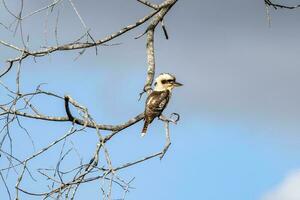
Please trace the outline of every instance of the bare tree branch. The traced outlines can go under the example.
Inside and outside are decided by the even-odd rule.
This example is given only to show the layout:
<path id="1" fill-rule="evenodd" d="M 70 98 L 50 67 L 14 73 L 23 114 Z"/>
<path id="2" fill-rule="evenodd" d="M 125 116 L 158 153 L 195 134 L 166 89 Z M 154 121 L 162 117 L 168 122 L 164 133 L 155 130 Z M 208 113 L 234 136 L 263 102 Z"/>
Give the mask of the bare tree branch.
<path id="1" fill-rule="evenodd" d="M 300 3 L 299 5 L 292 6 L 288 6 L 283 4 L 272 3 L 274 2 L 270 0 L 264 0 L 265 4 L 269 6 L 271 6 L 275 9 L 279 8 L 290 9 L 294 9 L 300 7 Z"/>
<path id="2" fill-rule="evenodd" d="M 54 47 L 50 47 L 40 50 L 30 52 L 25 49 L 22 49 L 14 46 L 15 50 L 16 49 L 19 50 L 19 49 L 23 52 L 24 52 L 22 56 L 17 57 L 13 59 L 10 59 L 6 62 L 9 62 L 12 66 L 14 62 L 21 61 L 29 56 L 38 57 L 44 56 L 57 51 L 67 51 L 71 50 L 84 49 L 92 47 L 101 45 L 116 38 L 129 31 L 141 25 L 150 19 L 154 16 L 159 12 L 159 10 L 155 10 L 150 14 L 137 21 L 136 23 L 129 25 L 114 33 L 108 36 L 103 39 L 97 40 L 95 42 L 91 43 L 88 42 L 82 43 L 79 42 L 66 44 Z M 0 78 L 8 72 L 11 68 L 9 65 L 8 69 L 1 73 Z M 6 42 L 2 41 L 1 44 L 5 44 L 7 46 L 12 46 L 14 45 L 9 44 Z"/>
<path id="3" fill-rule="evenodd" d="M 143 112 L 124 122 L 116 125 L 103 124 L 96 122 L 90 114 L 87 108 L 79 103 L 69 95 L 61 96 L 55 93 L 42 90 L 42 84 L 38 85 L 34 91 L 25 93 L 22 87 L 22 71 L 27 69 L 22 64 L 24 59 L 48 56 L 54 52 L 71 51 L 80 49 L 79 56 L 83 54 L 89 47 L 97 47 L 101 45 L 109 46 L 108 42 L 115 39 L 149 21 L 145 31 L 142 35 L 147 34 L 146 40 L 147 68 L 146 82 L 144 86 L 144 91 L 150 94 L 155 72 L 154 36 L 157 25 L 161 23 L 165 38 L 169 37 L 163 21 L 165 16 L 178 0 L 165 0 L 160 4 L 156 4 L 143 0 L 136 0 L 144 5 L 153 9 L 150 13 L 137 21 L 101 39 L 94 40 L 78 9 L 72 0 L 67 0 L 78 17 L 81 26 L 85 28 L 85 33 L 78 39 L 66 44 L 58 45 L 58 23 L 60 14 L 58 9 L 55 21 L 55 46 L 49 46 L 36 50 L 28 50 L 29 40 L 24 38 L 23 27 L 23 20 L 28 20 L 33 16 L 45 12 L 47 18 L 45 24 L 45 31 L 46 44 L 48 44 L 48 21 L 51 12 L 62 4 L 65 0 L 55 0 L 41 8 L 24 15 L 24 0 L 21 1 L 19 10 L 15 13 L 6 4 L 5 0 L 1 0 L 5 10 L 15 19 L 9 27 L 0 22 L 3 27 L 9 30 L 13 27 L 14 34 L 18 33 L 23 45 L 21 48 L 1 38 L 0 43 L 5 48 L 15 51 L 18 56 L 7 60 L 6 65 L 0 74 L 0 78 L 7 76 L 9 71 L 16 67 L 13 86 L 7 85 L 1 80 L 0 84 L 9 100 L 0 103 L 0 114 L 2 126 L 0 130 L 0 156 L 1 162 L 0 177 L 6 189 L 7 195 L 10 199 L 22 199 L 22 195 L 37 196 L 47 199 L 75 199 L 79 187 L 84 183 L 89 183 L 93 182 L 98 184 L 104 199 L 112 199 L 115 185 L 123 190 L 123 200 L 132 187 L 130 183 L 134 180 L 126 181 L 118 175 L 118 171 L 122 170 L 157 157 L 163 158 L 171 143 L 170 141 L 169 122 L 177 123 L 172 119 L 164 118 L 166 141 L 165 147 L 159 153 L 153 153 L 148 156 L 143 156 L 132 162 L 126 162 L 114 167 L 114 161 L 110 155 L 110 151 L 107 144 L 122 131 L 136 124 L 144 118 Z M 69 129 L 35 151 L 35 141 L 30 132 L 25 126 L 22 118 L 26 118 L 35 124 L 39 120 L 49 121 L 54 123 L 65 122 Z M 73 137 L 78 137 L 79 133 L 89 131 L 94 132 L 98 138 L 94 145 L 93 153 L 88 155 L 82 155 L 72 141 Z M 14 148 L 14 132 L 10 129 L 15 126 L 24 132 L 32 145 L 33 152 L 20 156 L 16 156 Z M 54 99 L 60 107 L 64 108 L 65 112 L 64 116 L 53 116 L 41 111 L 33 99 L 42 99 L 40 98 Z M 40 181 L 36 176 L 43 179 L 46 187 L 45 192 L 28 191 L 24 181 L 29 178 L 40 183 Z M 32 165 L 38 160 L 48 155 L 55 150 L 59 150 L 54 163 L 47 167 L 39 166 L 35 169 Z M 12 172 L 16 174 L 13 188 L 5 178 L 3 174 L 10 178 L 13 177 Z M 64 169 L 67 158 L 73 159 L 72 168 Z M 42 131 L 43 137 L 48 135 Z M 106 131 L 104 135 L 101 131 Z"/>

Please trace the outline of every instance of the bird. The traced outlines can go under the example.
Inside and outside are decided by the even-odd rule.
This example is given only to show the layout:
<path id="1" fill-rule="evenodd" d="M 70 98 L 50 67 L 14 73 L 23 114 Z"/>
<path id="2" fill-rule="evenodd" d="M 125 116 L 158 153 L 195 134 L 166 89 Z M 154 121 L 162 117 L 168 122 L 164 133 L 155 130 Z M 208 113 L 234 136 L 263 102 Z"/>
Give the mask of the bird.
<path id="1" fill-rule="evenodd" d="M 183 84 L 176 81 L 176 77 L 173 75 L 169 73 L 162 73 L 155 79 L 154 88 L 154 89 L 147 98 L 145 103 L 144 120 L 144 125 L 141 134 L 142 137 L 146 135 L 147 130 L 148 126 L 156 117 L 160 117 L 163 111 L 166 107 L 172 94 L 172 90 L 176 87 L 184 86 L 183 85 Z"/>

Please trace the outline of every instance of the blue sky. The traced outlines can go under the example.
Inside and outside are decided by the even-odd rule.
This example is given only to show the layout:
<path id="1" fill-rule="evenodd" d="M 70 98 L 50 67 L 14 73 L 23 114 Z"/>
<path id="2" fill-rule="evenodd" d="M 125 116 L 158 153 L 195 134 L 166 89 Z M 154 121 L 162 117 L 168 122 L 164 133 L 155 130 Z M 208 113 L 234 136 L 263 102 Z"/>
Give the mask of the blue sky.
<path id="1" fill-rule="evenodd" d="M 201 1 L 179 1 L 166 18 L 166 24 L 171 38 L 167 42 L 158 28 L 156 35 L 156 48 L 157 74 L 161 72 L 172 72 L 185 86 L 175 91 L 166 113 L 177 112 L 181 114 L 181 120 L 178 125 L 171 125 L 172 145 L 163 160 L 154 159 L 120 172 L 121 176 L 128 180 L 135 177 L 128 199 L 200 199 L 215 200 L 277 200 L 273 194 L 276 188 L 280 188 L 287 176 L 300 168 L 299 101 L 299 58 L 300 30 L 298 23 L 300 11 L 289 11 L 285 10 L 271 11 L 272 26 L 268 27 L 263 1 L 238 1 L 205 0 Z M 72 61 L 78 54 L 71 52 L 38 58 L 36 63 L 30 58 L 22 64 L 22 89 L 28 92 L 42 82 L 48 83 L 42 87 L 61 95 L 68 94 L 87 107 L 97 121 L 110 124 L 118 124 L 143 111 L 145 96 L 139 103 L 138 95 L 143 86 L 146 66 L 145 38 L 134 40 L 133 38 L 143 32 L 145 26 L 117 40 L 121 45 L 109 47 L 101 47 L 96 57 L 94 49 L 90 49 L 76 61 Z M 100 38 L 145 15 L 149 10 L 133 1 L 105 1 L 101 3 L 90 0 L 84 4 L 74 1 L 95 38 Z M 160 150 L 164 144 L 164 134 L 162 122 L 156 121 L 150 127 L 148 136 L 140 138 L 141 122 L 118 136 L 108 144 L 115 165 L 136 159 Z M 54 123 L 22 119 L 23 125 L 29 129 L 36 144 L 36 149 L 42 148 L 70 128 L 68 123 Z M 62 18 L 59 29 L 59 38 L 62 44 L 78 37 L 83 31 L 76 17 L 66 1 L 62 7 Z M 45 14 L 25 22 L 24 30 L 31 35 L 31 48 L 35 49 L 45 44 L 44 33 Z M 70 138 L 87 163 L 94 149 L 97 137 L 93 131 Z M 46 98 L 33 100 L 43 112 L 55 115 L 64 115 L 63 103 Z M 13 127 L 14 141 L 16 147 L 23 146 L 29 151 L 24 152 L 16 148 L 16 155 L 31 153 L 30 141 L 22 130 Z M 94 199 L 99 185 L 83 185 L 76 199 Z M 49 166 L 56 162 L 58 149 L 50 152 L 47 157 L 41 157 L 33 164 Z M 19 37 L 10 37 L 11 33 L 0 30 L 0 39 L 21 45 Z M 30 190 L 42 191 L 46 189 L 31 180 L 23 185 Z M 2 62 L 15 53 L 0 46 L 0 58 Z M 10 85 L 14 84 L 14 70 L 1 80 Z M 44 3 L 31 1 L 27 7 L 28 11 L 43 6 Z M 0 22 L 11 20 L 5 13 L 0 12 Z M 48 32 L 49 43 L 54 42 L 53 33 Z M 65 164 L 67 169 L 75 160 L 67 160 Z M 293 200 L 283 196 L 281 200 Z M 113 78 L 117 83 L 109 84 Z M 270 194 L 269 199 L 265 199 L 266 194 Z M 17 3 L 11 3 L 13 9 Z M 0 192 L 4 189 L 0 184 Z"/>

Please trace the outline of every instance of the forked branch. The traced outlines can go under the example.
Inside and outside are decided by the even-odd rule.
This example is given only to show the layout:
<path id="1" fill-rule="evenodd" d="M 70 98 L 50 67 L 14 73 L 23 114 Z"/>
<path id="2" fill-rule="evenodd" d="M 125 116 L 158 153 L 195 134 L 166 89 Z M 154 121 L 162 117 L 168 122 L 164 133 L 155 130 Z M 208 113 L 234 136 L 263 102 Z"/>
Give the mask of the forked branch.
<path id="1" fill-rule="evenodd" d="M 161 22 L 165 38 L 169 37 L 165 26 L 163 22 L 166 15 L 178 0 L 165 0 L 160 4 L 154 4 L 148 1 L 142 0 L 137 1 L 152 9 L 150 13 L 134 23 L 122 28 L 118 31 L 111 34 L 101 39 L 94 40 L 89 33 L 89 31 L 73 1 L 69 0 L 70 3 L 86 32 L 80 39 L 66 44 L 58 44 L 57 37 L 57 30 L 55 30 L 56 38 L 56 45 L 44 47 L 37 50 L 29 50 L 26 45 L 22 34 L 23 48 L 0 39 L 0 44 L 18 53 L 18 56 L 7 60 L 5 65 L 0 74 L 0 78 L 8 76 L 15 66 L 17 70 L 17 74 L 15 78 L 16 85 L 12 86 L 6 84 L 0 80 L 0 84 L 10 99 L 0 105 L 0 119 L 3 124 L 0 134 L 1 135 L 0 146 L 1 160 L 0 177 L 7 191 L 9 198 L 21 199 L 21 194 L 25 194 L 31 196 L 39 196 L 45 199 L 60 199 L 67 197 L 74 200 L 79 187 L 84 183 L 94 182 L 100 184 L 100 188 L 103 195 L 103 199 L 111 199 L 114 184 L 124 190 L 124 197 L 128 190 L 132 188 L 130 185 L 133 179 L 126 181 L 119 177 L 117 172 L 145 161 L 158 157 L 163 158 L 171 143 L 170 141 L 169 124 L 171 122 L 176 123 L 178 120 L 164 118 L 166 137 L 166 143 L 164 148 L 160 152 L 151 154 L 133 161 L 114 166 L 107 145 L 113 138 L 124 130 L 140 121 L 144 118 L 144 113 L 139 114 L 132 118 L 124 122 L 117 125 L 101 124 L 96 122 L 90 114 L 87 108 L 83 106 L 71 97 L 67 95 L 63 97 L 56 94 L 42 90 L 40 84 L 34 92 L 27 93 L 23 93 L 20 80 L 22 61 L 28 58 L 44 57 L 55 52 L 70 51 L 81 49 L 82 54 L 86 49 L 103 45 L 146 23 L 150 20 L 143 35 L 147 34 L 146 41 L 147 63 L 146 79 L 144 87 L 145 92 L 150 93 L 154 78 L 155 70 L 154 36 L 157 25 Z M 11 126 L 17 126 L 24 131 L 34 147 L 35 140 L 31 136 L 29 131 L 22 125 L 23 121 L 21 118 L 27 118 L 33 120 L 41 120 L 53 122 L 69 123 L 70 129 L 60 136 L 50 142 L 38 150 L 23 157 L 16 156 L 14 152 L 14 136 L 11 130 Z M 72 137 L 79 136 L 75 133 L 93 131 L 97 135 L 98 139 L 95 143 L 93 154 L 85 155 L 80 155 L 83 151 L 78 150 L 72 141 Z M 6 11 L 15 18 L 16 26 L 15 33 L 18 29 L 22 33 L 22 20 L 27 19 L 39 13 L 46 12 L 51 12 L 56 7 L 61 4 L 64 0 L 55 0 L 49 5 L 32 12 L 26 15 L 23 15 L 24 0 L 21 0 L 21 7 L 19 13 L 15 14 L 7 7 L 4 0 L 2 0 Z M 65 115 L 61 116 L 53 116 L 46 114 L 40 110 L 33 100 L 42 96 L 52 100 L 53 97 L 65 111 Z M 42 155 L 47 156 L 51 150 L 59 150 L 58 161 L 53 165 L 56 167 L 44 167 L 39 166 L 37 170 L 32 167 L 35 160 L 42 159 Z M 36 174 L 44 178 L 48 189 L 44 192 L 29 192 L 24 180 L 30 178 L 36 182 Z M 10 171 L 16 171 L 17 177 L 12 190 L 2 173 L 10 177 Z M 70 164 L 73 168 L 66 170 L 64 167 L 64 160 L 68 158 L 75 162 Z M 3 28 L 10 29 L 10 26 L 5 25 L 0 22 Z M 82 38 L 86 36 L 87 40 L 83 42 Z M 71 110 L 79 112 L 75 115 Z M 15 190 L 15 195 L 10 191 Z M 48 134 L 43 130 L 42 134 Z M 29 148 L 23 147 L 26 151 Z M 105 131 L 104 135 L 101 131 Z M 18 89 L 11 89 L 15 87 Z"/>

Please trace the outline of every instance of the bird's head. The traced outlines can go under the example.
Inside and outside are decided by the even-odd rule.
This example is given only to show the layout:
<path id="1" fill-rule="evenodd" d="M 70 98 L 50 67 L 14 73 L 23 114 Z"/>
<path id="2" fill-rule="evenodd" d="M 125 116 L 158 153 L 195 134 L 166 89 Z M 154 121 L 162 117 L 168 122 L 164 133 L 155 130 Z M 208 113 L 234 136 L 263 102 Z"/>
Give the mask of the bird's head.
<path id="1" fill-rule="evenodd" d="M 178 87 L 184 85 L 176 81 L 176 77 L 168 73 L 162 73 L 155 79 L 154 88 L 155 91 L 162 91 L 167 90 L 171 91 L 173 88 Z"/>

